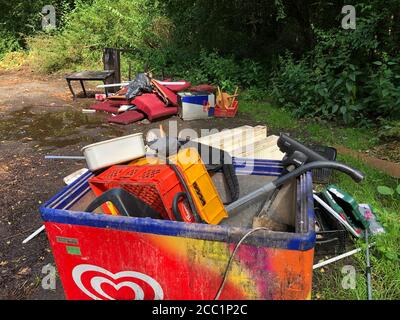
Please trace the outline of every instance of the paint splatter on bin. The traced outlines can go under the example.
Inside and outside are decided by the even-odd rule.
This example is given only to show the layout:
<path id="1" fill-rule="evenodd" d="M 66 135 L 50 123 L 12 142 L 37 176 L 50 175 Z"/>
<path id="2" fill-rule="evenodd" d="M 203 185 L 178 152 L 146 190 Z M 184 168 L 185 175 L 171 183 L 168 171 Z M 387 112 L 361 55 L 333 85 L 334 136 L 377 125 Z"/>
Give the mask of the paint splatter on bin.
<path id="1" fill-rule="evenodd" d="M 91 192 L 87 180 L 91 177 L 91 173 L 87 173 L 47 202 L 41 209 L 42 216 L 51 245 L 66 297 L 72 299 L 213 299 L 221 282 L 229 258 L 236 244 L 249 229 L 238 227 L 178 222 L 145 218 L 134 218 L 76 211 L 71 210 Z M 296 232 L 259 232 L 250 237 L 239 249 L 229 272 L 226 285 L 221 295 L 220 299 L 307 299 L 311 297 L 312 268 L 315 240 L 311 173 L 300 177 L 296 183 Z"/>

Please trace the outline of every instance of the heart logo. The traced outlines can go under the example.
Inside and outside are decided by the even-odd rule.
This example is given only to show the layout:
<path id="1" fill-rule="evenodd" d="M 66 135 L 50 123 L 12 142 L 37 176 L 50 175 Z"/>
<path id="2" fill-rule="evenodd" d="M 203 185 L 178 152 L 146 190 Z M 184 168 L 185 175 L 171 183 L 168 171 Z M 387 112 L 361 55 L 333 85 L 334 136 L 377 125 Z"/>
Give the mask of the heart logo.
<path id="1" fill-rule="evenodd" d="M 114 300 L 126 297 L 127 291 L 130 291 L 133 299 L 138 300 L 148 299 L 161 300 L 165 297 L 162 289 L 158 282 L 148 275 L 134 271 L 124 271 L 116 273 L 115 274 L 105 269 L 98 266 L 87 264 L 82 264 L 75 267 L 72 272 L 72 276 L 75 283 L 81 291 L 94 300 Z M 119 292 L 125 292 L 124 296 L 120 296 Z"/>

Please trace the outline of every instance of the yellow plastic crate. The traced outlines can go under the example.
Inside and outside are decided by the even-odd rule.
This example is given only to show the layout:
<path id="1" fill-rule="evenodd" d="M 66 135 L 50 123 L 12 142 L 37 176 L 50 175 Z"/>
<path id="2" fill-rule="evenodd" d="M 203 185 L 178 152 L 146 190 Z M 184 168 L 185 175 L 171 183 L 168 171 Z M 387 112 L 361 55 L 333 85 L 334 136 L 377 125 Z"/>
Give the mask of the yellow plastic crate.
<path id="1" fill-rule="evenodd" d="M 223 218 L 229 217 L 228 215 L 211 178 L 208 173 L 204 165 L 198 152 L 195 148 L 187 148 L 179 151 L 178 154 L 170 157 L 170 161 L 176 164 L 181 170 L 187 185 L 191 193 L 194 202 L 201 218 L 206 222 L 210 224 L 219 224 Z"/>
<path id="2" fill-rule="evenodd" d="M 131 165 L 147 165 L 152 164 L 150 165 L 157 164 L 163 164 L 164 162 L 159 159 L 159 158 L 151 156 L 152 157 L 144 157 L 134 160 L 128 164 Z"/>

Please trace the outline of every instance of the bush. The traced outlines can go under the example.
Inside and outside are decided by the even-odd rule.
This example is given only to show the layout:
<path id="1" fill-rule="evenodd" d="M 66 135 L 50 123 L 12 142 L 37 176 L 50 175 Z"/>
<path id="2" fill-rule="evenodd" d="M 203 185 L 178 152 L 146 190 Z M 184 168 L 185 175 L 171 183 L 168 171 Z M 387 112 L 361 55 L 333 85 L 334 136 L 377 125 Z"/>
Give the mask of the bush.
<path id="1" fill-rule="evenodd" d="M 348 124 L 371 125 L 377 117 L 400 117 L 400 93 L 397 89 L 400 83 L 398 74 L 400 69 L 395 58 L 390 59 L 387 54 L 381 53 L 378 61 L 373 64 L 367 62 L 370 56 L 376 54 L 377 41 L 370 34 L 374 29 L 371 25 L 378 23 L 373 19 L 366 20 L 361 19 L 358 23 L 357 30 L 350 32 L 341 31 L 337 32 L 325 32 L 316 30 L 317 38 L 317 43 L 314 49 L 306 55 L 299 59 L 294 59 L 292 55 L 288 54 L 280 59 L 279 66 L 273 75 L 271 92 L 274 99 L 280 104 L 288 107 L 297 115 L 303 117 L 317 117 L 332 120 L 341 120 Z"/>
<path id="2" fill-rule="evenodd" d="M 12 51 L 16 51 L 20 49 L 21 48 L 17 37 L 11 33 L 7 31 L 4 30 L 0 30 L 0 59 L 8 52 Z"/>
<path id="3" fill-rule="evenodd" d="M 277 60 L 277 53 L 282 52 L 272 45 L 270 58 L 255 60 L 249 58 L 250 47 L 232 54 L 232 46 L 228 45 L 235 37 L 223 33 L 227 30 L 242 29 L 246 24 L 238 25 L 222 21 L 217 8 L 227 5 L 221 2 L 215 6 L 210 2 L 187 4 L 177 1 L 160 2 L 152 0 L 71 0 L 71 9 L 63 10 L 62 27 L 50 33 L 40 33 L 28 40 L 30 51 L 29 60 L 34 70 L 45 73 L 88 68 L 101 68 L 102 47 L 135 48 L 137 53 L 127 54 L 135 72 L 143 71 L 145 64 L 159 77 L 163 70 L 166 76 L 186 79 L 195 84 L 207 82 L 218 85 L 231 93 L 239 85 L 247 98 L 264 99 L 267 89 L 278 104 L 285 106 L 299 117 L 313 117 L 366 126 L 374 125 L 378 118 L 392 119 L 400 116 L 400 93 L 397 89 L 400 84 L 400 59 L 396 55 L 398 50 L 391 35 L 380 31 L 392 13 L 377 2 L 372 5 L 361 3 L 356 7 L 359 13 L 356 30 L 345 30 L 334 27 L 317 27 L 318 23 L 305 31 L 310 35 L 308 49 L 281 55 L 272 76 L 265 65 Z M 12 47 L 15 43 L 7 33 L 3 38 L 4 47 Z M 204 17 L 211 20 L 203 25 L 191 20 L 192 16 Z M 256 35 L 257 27 L 250 30 L 241 30 L 242 35 Z M 240 13 L 247 8 L 236 2 L 235 7 Z M 280 20 L 287 20 L 282 3 L 281 8 Z M 299 33 L 297 28 L 288 21 L 293 35 Z M 127 67 L 126 59 L 123 59 L 122 72 L 126 75 Z M 214 36 L 215 46 L 205 41 Z M 209 11 L 217 14 L 209 18 Z M 270 21 L 275 25 L 281 24 L 275 20 Z M 234 42 L 245 44 L 238 38 Z M 205 33 L 206 29 L 217 34 Z M 211 7 L 205 11 L 203 5 Z M 253 58 L 259 55 L 255 51 Z"/>
<path id="4" fill-rule="evenodd" d="M 395 140 L 400 141 L 400 120 L 395 120 L 389 121 L 382 119 L 381 128 L 380 127 L 379 137 L 383 140 Z"/>
<path id="5" fill-rule="evenodd" d="M 268 101 L 269 99 L 269 92 L 265 89 L 267 88 L 262 88 L 258 86 L 252 86 L 240 93 L 240 97 L 242 100 L 249 101 Z"/>
<path id="6" fill-rule="evenodd" d="M 339 63 L 334 63 L 337 57 L 321 56 L 313 57 L 313 64 L 310 57 L 296 61 L 289 55 L 280 60 L 280 69 L 274 73 L 272 84 L 272 97 L 280 104 L 288 107 L 297 115 L 301 117 L 318 117 L 330 120 L 335 119 L 342 119 L 346 124 L 355 123 L 363 125 L 372 124 L 378 118 L 400 118 L 400 92 L 398 88 L 400 84 L 400 70 L 399 63 L 392 59 L 385 57 L 380 61 L 374 62 L 373 66 L 367 64 L 365 68 L 352 63 L 350 57 L 345 58 Z"/>
<path id="7" fill-rule="evenodd" d="M 13 52 L 9 52 L 5 53 L 0 61 L 0 69 L 9 70 L 18 69 L 23 66 L 26 62 L 27 57 L 27 53 L 24 51 L 11 51 Z"/>
<path id="8" fill-rule="evenodd" d="M 163 47 L 168 41 L 171 30 L 168 20 L 159 14 L 149 0 L 138 0 L 133 2 L 124 0 L 109 1 L 105 0 L 94 0 L 90 3 L 77 2 L 75 9 L 65 15 L 63 21 L 64 25 L 61 30 L 50 33 L 40 33 L 28 40 L 28 45 L 30 49 L 32 66 L 34 70 L 47 73 L 59 71 L 65 69 L 75 69 L 82 66 L 95 65 L 101 66 L 102 51 L 103 47 L 128 48 L 139 49 L 142 55 L 146 55 L 147 51 Z"/>
<path id="9" fill-rule="evenodd" d="M 394 59 L 389 59 L 388 55 L 384 55 L 382 61 L 375 61 L 365 85 L 366 97 L 363 101 L 368 108 L 369 116 L 372 117 L 395 118 L 400 119 L 400 93 L 399 89 L 400 83 L 400 67 L 399 65 L 400 61 L 398 58 Z"/>
<path id="10" fill-rule="evenodd" d="M 252 60 L 246 59 L 238 62 L 232 55 L 226 56 L 221 56 L 217 51 L 207 52 L 204 48 L 199 54 L 187 53 L 183 55 L 181 49 L 177 48 L 170 48 L 168 52 L 169 58 L 165 65 L 158 68 L 165 69 L 167 75 L 170 75 L 176 78 L 184 78 L 196 84 L 201 83 L 209 83 L 219 85 L 222 89 L 233 92 L 237 86 L 246 88 L 259 86 L 263 77 L 262 72 L 263 68 L 260 64 Z"/>
<path id="11" fill-rule="evenodd" d="M 312 72 L 308 66 L 306 61 L 302 60 L 295 62 L 292 56 L 288 54 L 284 57 L 281 57 L 279 61 L 280 68 L 273 74 L 271 91 L 272 97 L 276 99 L 279 104 L 284 105 L 299 115 L 305 115 L 308 111 L 303 109 L 307 107 L 307 100 L 311 99 L 311 97 L 307 97 L 306 89 L 311 86 L 312 76 Z"/>
<path id="12" fill-rule="evenodd" d="M 159 75 L 164 71 L 166 75 L 184 78 L 194 83 L 212 83 L 220 85 L 224 90 L 232 91 L 239 85 L 246 87 L 258 85 L 263 77 L 261 64 L 248 59 L 237 61 L 233 55 L 222 56 L 216 51 L 209 52 L 205 50 L 194 52 L 181 47 L 171 38 L 175 28 L 172 23 L 162 12 L 155 1 L 149 0 L 138 0 L 134 1 L 118 0 L 112 2 L 107 0 L 94 0 L 90 3 L 86 2 L 77 2 L 75 9 L 63 16 L 63 28 L 49 33 L 41 33 L 28 39 L 28 45 L 30 49 L 30 62 L 33 69 L 41 73 L 48 73 L 78 69 L 84 67 L 94 67 L 101 68 L 102 47 L 129 48 L 136 49 L 138 53 L 125 55 L 134 67 L 134 71 L 143 71 L 145 63 Z M 127 70 L 127 62 L 123 61 L 122 71 L 124 75 Z"/>
<path id="13" fill-rule="evenodd" d="M 92 58 L 97 54 L 81 46 L 73 46 L 63 34 L 52 35 L 46 34 L 41 34 L 28 39 L 29 53 L 28 61 L 33 70 L 39 73 L 43 73 L 44 74 L 56 72 L 62 70 L 73 70 L 78 66 L 96 61 Z M 99 53 L 97 58 L 101 57 Z"/>

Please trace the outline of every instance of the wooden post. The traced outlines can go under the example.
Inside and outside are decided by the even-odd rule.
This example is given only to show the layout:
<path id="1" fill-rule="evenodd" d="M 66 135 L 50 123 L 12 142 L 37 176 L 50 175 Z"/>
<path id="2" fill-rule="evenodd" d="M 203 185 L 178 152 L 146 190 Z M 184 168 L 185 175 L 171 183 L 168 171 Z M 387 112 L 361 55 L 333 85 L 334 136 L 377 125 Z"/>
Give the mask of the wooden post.
<path id="1" fill-rule="evenodd" d="M 110 77 L 106 80 L 106 84 L 119 83 L 121 82 L 120 58 L 120 51 L 119 49 L 111 48 L 105 48 L 103 52 L 103 58 L 104 70 L 114 70 L 114 76 Z M 119 87 L 115 87 L 113 88 L 109 88 L 108 91 L 111 92 L 115 92 L 119 90 Z"/>

